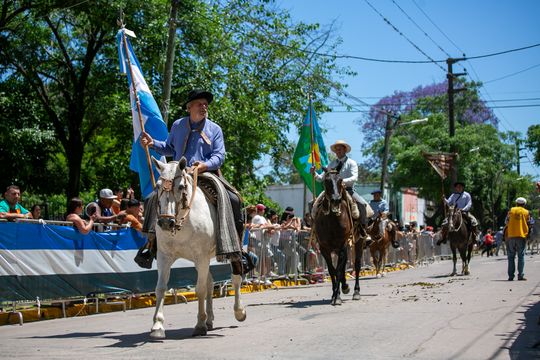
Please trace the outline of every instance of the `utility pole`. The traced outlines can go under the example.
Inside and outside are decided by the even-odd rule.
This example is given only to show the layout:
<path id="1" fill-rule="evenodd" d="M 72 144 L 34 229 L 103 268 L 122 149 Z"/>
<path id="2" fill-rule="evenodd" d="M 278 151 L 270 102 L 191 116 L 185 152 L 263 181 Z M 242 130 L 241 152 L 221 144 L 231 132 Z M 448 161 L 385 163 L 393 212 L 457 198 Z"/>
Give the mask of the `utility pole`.
<path id="1" fill-rule="evenodd" d="M 449 128 L 449 136 L 454 138 L 455 132 L 454 105 L 454 94 L 461 91 L 465 91 L 466 88 L 454 89 L 454 78 L 457 78 L 459 76 L 466 75 L 466 73 L 458 73 L 454 74 L 453 71 L 452 65 L 460 61 L 465 60 L 465 58 L 448 58 L 446 62 L 447 64 L 448 94 L 448 106 Z M 450 173 L 451 177 L 451 184 L 455 183 L 457 180 L 457 162 L 455 161 L 452 166 Z M 456 150 L 455 147 L 452 145 L 450 152 L 455 154 Z"/>
<path id="2" fill-rule="evenodd" d="M 521 147 L 520 146 L 522 140 L 520 139 L 516 136 L 515 140 L 516 156 L 516 168 L 518 176 L 520 175 L 520 160 L 521 158 L 525 158 L 527 156 L 520 156 L 520 151 L 526 149 Z"/>
<path id="3" fill-rule="evenodd" d="M 380 188 L 382 192 L 382 196 L 384 196 L 385 189 L 387 181 L 387 170 L 389 150 L 389 143 L 393 130 L 394 124 L 392 119 L 393 115 L 389 113 L 386 113 L 387 118 L 385 130 L 384 146 L 383 153 L 382 169 Z M 397 124 L 397 119 L 396 122 Z"/>

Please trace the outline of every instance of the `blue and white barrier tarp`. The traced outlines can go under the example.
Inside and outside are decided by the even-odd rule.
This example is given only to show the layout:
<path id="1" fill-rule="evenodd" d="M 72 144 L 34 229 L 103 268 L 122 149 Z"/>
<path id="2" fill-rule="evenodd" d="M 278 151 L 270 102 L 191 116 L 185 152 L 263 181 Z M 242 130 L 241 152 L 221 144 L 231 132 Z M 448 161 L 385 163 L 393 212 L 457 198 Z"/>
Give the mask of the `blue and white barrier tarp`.
<path id="1" fill-rule="evenodd" d="M 157 270 L 155 260 L 152 269 L 142 269 L 133 260 L 138 250 L 146 241 L 139 233 L 132 229 L 128 228 L 107 232 L 92 232 L 84 236 L 70 226 L 65 226 L 29 223 L 2 223 L 0 225 L 0 301 L 47 299 L 63 299 L 69 297 L 86 296 L 90 294 L 131 292 L 136 293 L 154 292 L 157 281 Z M 173 265 L 168 287 L 174 289 L 196 284 L 197 274 L 193 262 L 179 258 Z M 212 261 L 211 270 L 215 281 L 223 281 L 230 278 L 230 265 Z"/>

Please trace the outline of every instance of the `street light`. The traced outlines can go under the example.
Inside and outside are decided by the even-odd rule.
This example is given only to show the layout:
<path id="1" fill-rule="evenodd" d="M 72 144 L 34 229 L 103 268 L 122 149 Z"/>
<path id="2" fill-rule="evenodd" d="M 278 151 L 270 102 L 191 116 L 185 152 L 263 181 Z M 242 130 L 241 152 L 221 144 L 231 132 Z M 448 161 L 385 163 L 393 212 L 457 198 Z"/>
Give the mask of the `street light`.
<path id="1" fill-rule="evenodd" d="M 401 116 L 396 117 L 390 114 L 387 114 L 387 120 L 385 130 L 384 149 L 382 167 L 381 181 L 380 186 L 382 193 L 381 195 L 384 196 L 385 188 L 386 188 L 387 176 L 388 157 L 389 151 L 389 144 L 392 133 L 395 127 L 399 126 L 412 125 L 427 122 L 428 118 L 417 119 L 401 123 Z"/>

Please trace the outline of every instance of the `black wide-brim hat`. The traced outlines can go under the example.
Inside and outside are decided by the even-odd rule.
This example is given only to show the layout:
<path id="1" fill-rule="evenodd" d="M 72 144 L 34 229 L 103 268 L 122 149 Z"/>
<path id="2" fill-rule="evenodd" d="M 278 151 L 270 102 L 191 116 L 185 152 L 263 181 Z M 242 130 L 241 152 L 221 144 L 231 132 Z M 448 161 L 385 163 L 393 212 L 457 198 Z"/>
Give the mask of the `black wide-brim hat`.
<path id="1" fill-rule="evenodd" d="M 209 105 L 213 100 L 213 96 L 210 92 L 198 89 L 196 89 L 189 92 L 187 101 L 185 102 L 183 107 L 187 109 L 187 104 L 192 101 L 194 100 L 201 99 L 206 99 Z"/>
<path id="2" fill-rule="evenodd" d="M 454 188 L 455 187 L 458 185 L 463 185 L 461 186 L 465 187 L 465 183 L 460 181 L 456 181 L 454 184 Z"/>

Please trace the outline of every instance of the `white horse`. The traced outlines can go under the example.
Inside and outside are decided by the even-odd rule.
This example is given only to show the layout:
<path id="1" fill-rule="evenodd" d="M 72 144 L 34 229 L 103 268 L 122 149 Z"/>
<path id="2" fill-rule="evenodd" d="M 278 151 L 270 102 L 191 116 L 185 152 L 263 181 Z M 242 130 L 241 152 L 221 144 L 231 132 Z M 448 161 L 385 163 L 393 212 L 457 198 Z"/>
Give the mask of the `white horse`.
<path id="1" fill-rule="evenodd" d="M 215 206 L 208 202 L 200 188 L 194 188 L 194 179 L 186 172 L 186 159 L 164 163 L 152 158 L 160 175 L 156 185 L 158 194 L 158 219 L 156 228 L 158 280 L 156 287 L 156 307 L 150 337 L 155 338 L 165 338 L 163 306 L 164 308 L 164 294 L 166 290 L 172 264 L 180 257 L 194 262 L 198 275 L 196 287 L 196 292 L 198 299 L 198 314 L 193 336 L 206 335 L 207 331 L 212 329 L 214 317 L 212 305 L 213 287 L 213 278 L 210 272 L 210 262 L 216 251 L 216 239 L 218 222 L 217 210 Z M 240 300 L 241 275 L 232 275 L 232 281 L 235 295 L 234 310 L 235 318 L 239 321 L 244 321 L 246 317 L 246 312 Z"/>

